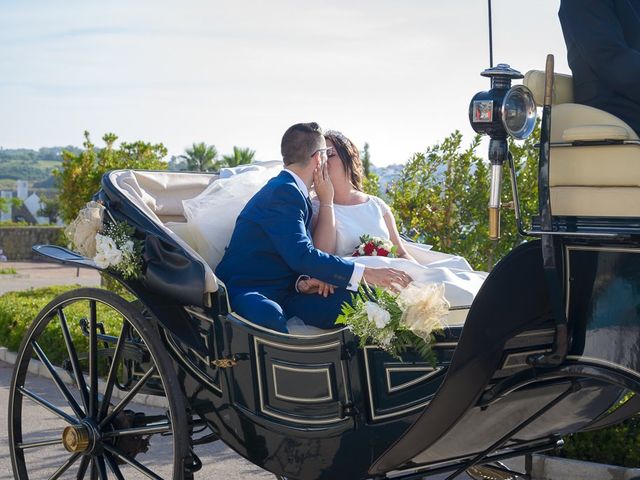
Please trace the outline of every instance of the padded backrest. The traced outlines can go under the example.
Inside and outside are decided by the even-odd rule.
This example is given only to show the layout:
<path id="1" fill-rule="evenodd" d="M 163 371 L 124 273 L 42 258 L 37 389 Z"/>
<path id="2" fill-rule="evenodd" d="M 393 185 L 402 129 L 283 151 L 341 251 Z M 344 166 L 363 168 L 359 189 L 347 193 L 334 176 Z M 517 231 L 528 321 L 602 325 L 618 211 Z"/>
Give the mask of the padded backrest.
<path id="1" fill-rule="evenodd" d="M 563 103 L 552 108 L 551 135 L 551 142 L 571 142 L 577 140 L 634 140 L 639 138 L 630 126 L 616 116 L 602 110 L 585 105 L 572 103 Z"/>
<path id="2" fill-rule="evenodd" d="M 552 98 L 552 104 L 573 103 L 573 83 L 571 75 L 555 73 Z M 531 70 L 526 73 L 522 83 L 531 90 L 534 96 L 535 101 L 538 106 L 542 106 L 544 101 L 545 79 L 545 71 Z"/>

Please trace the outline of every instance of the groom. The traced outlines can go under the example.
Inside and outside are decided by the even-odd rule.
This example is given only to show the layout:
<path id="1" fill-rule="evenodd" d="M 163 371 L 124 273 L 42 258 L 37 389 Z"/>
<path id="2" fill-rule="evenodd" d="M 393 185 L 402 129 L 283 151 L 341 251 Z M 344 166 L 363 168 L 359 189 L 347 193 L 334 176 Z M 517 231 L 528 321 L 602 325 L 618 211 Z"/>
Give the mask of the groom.
<path id="1" fill-rule="evenodd" d="M 309 191 L 313 181 L 314 170 L 319 169 L 326 158 L 327 147 L 322 131 L 316 122 L 296 124 L 289 128 L 282 137 L 281 148 L 285 168 L 280 174 L 269 181 L 247 204 L 238 217 L 230 243 L 216 270 L 216 275 L 225 283 L 233 311 L 252 322 L 280 332 L 287 332 L 286 321 L 296 315 L 308 324 L 323 328 L 331 328 L 341 309 L 342 302 L 351 300 L 351 293 L 356 291 L 362 278 L 370 284 L 388 288 L 404 287 L 412 280 L 407 274 L 396 269 L 367 267 L 318 250 L 313 246 L 310 231 L 312 212 Z M 308 276 L 313 277 L 305 284 L 305 294 L 297 288 L 298 279 Z M 326 291 L 326 283 L 336 287 L 329 296 L 312 294 Z"/>

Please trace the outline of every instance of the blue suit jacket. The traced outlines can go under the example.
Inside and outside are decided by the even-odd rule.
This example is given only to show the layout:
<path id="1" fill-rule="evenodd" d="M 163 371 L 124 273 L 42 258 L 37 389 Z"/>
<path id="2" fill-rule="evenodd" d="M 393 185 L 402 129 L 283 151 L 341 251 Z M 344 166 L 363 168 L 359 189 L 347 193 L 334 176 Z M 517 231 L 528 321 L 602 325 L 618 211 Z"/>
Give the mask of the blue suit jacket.
<path id="1" fill-rule="evenodd" d="M 346 287 L 353 272 L 354 264 L 339 257 L 327 254 L 318 250 L 313 246 L 309 231 L 312 213 L 310 204 L 298 187 L 293 177 L 288 172 L 284 171 L 267 183 L 247 204 L 238 217 L 229 245 L 215 273 L 226 285 L 233 305 L 233 297 L 239 293 L 255 291 L 278 303 L 283 303 L 295 290 L 295 282 L 300 274 L 309 275 L 339 287 Z"/>
<path id="2" fill-rule="evenodd" d="M 606 111 L 621 118 L 640 134 L 640 0 L 562 0 L 559 12 L 559 16 L 567 48 L 568 62 L 573 74 L 574 94 L 576 103 L 586 104 Z"/>

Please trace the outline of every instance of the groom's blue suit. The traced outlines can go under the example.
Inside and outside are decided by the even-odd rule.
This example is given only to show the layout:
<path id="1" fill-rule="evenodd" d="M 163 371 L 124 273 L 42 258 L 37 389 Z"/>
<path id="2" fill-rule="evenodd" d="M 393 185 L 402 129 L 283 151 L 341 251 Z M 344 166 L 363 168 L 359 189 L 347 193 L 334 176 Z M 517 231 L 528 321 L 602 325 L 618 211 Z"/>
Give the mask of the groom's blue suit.
<path id="1" fill-rule="evenodd" d="M 282 171 L 278 176 L 273 178 L 249 201 L 238 217 L 230 243 L 215 273 L 226 285 L 232 309 L 240 315 L 253 322 L 278 331 L 287 332 L 286 320 L 296 315 L 307 323 L 323 328 L 330 328 L 338 315 L 343 302 L 351 299 L 350 292 L 346 290 L 354 269 L 354 264 L 339 257 L 327 254 L 318 250 L 313 246 L 309 230 L 312 214 L 310 201 L 302 192 L 290 172 Z M 326 298 L 316 294 L 306 295 L 295 292 L 295 284 L 300 274 L 308 275 L 336 286 L 335 292 Z"/>

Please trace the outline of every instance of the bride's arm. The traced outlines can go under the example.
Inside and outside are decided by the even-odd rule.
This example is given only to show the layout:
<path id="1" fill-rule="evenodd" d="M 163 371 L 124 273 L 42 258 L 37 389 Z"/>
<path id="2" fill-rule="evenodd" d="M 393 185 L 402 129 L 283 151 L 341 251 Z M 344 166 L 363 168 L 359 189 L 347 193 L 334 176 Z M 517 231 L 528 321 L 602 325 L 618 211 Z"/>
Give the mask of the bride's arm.
<path id="1" fill-rule="evenodd" d="M 390 239 L 397 248 L 397 256 L 400 258 L 404 258 L 415 262 L 416 260 L 408 253 L 404 247 L 402 240 L 399 234 L 393 213 L 390 210 L 385 213 L 383 217 L 384 219 L 390 234 Z"/>
<path id="2" fill-rule="evenodd" d="M 326 161 L 321 167 L 317 168 L 314 172 L 314 183 L 315 189 L 319 202 L 318 215 L 313 217 L 312 226 L 312 234 L 314 247 L 329 254 L 335 254 L 336 250 L 336 225 L 333 207 L 333 200 L 334 192 L 332 184 L 327 171 Z"/>

